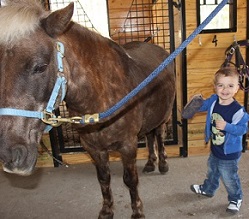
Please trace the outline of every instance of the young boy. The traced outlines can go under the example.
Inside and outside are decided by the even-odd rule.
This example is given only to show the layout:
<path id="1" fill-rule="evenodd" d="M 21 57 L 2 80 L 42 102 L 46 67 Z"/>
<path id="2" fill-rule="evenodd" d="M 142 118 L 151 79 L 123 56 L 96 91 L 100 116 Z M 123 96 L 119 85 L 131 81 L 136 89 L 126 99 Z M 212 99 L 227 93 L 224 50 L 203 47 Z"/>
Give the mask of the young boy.
<path id="1" fill-rule="evenodd" d="M 191 185 L 191 190 L 195 193 L 210 197 L 214 196 L 215 192 L 218 189 L 220 177 L 223 182 L 227 191 L 229 204 L 226 211 L 234 214 L 239 212 L 242 201 L 242 190 L 240 180 L 238 173 L 238 164 L 241 156 L 242 148 L 242 137 L 247 131 L 248 115 L 244 110 L 244 108 L 233 98 L 239 89 L 239 76 L 237 71 L 235 68 L 225 67 L 216 72 L 214 80 L 214 86 L 216 93 L 209 98 L 204 100 L 198 112 L 207 111 L 205 135 L 206 135 L 205 140 L 207 143 L 210 139 L 211 146 L 211 150 L 208 162 L 208 168 L 207 177 L 201 185 Z"/>

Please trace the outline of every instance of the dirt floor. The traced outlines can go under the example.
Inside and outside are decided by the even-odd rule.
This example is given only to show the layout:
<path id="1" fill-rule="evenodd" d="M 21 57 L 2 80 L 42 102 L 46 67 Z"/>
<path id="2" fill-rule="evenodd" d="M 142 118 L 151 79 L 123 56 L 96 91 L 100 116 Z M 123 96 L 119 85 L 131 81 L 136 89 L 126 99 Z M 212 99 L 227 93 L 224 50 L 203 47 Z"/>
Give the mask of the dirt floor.
<path id="1" fill-rule="evenodd" d="M 98 213 L 101 207 L 102 199 L 99 186 L 96 178 L 95 167 L 91 164 L 84 164 L 80 165 L 72 165 L 67 168 L 63 167 L 55 168 L 38 168 L 33 176 L 23 177 L 7 174 L 0 170 L 0 219 L 67 219 L 71 218 L 76 219 L 94 219 L 98 218 Z M 190 218 L 199 219 L 238 218 L 249 219 L 249 152 L 243 153 L 240 165 L 240 173 L 244 195 L 243 203 L 240 211 L 235 217 L 225 212 L 227 205 L 227 194 L 222 183 L 214 198 L 201 197 L 192 193 L 189 188 L 191 184 L 202 183 L 206 173 L 206 168 L 207 156 L 203 156 L 183 158 L 169 158 L 170 171 L 165 175 L 161 175 L 157 172 L 145 175 L 141 172 L 146 160 L 140 160 L 137 162 L 140 180 L 139 189 L 141 198 L 144 204 L 144 212 L 147 219 L 186 219 Z M 130 201 L 128 191 L 122 181 L 122 167 L 120 162 L 111 162 L 112 184 L 115 205 L 114 214 L 114 219 L 128 219 L 131 215 Z"/>

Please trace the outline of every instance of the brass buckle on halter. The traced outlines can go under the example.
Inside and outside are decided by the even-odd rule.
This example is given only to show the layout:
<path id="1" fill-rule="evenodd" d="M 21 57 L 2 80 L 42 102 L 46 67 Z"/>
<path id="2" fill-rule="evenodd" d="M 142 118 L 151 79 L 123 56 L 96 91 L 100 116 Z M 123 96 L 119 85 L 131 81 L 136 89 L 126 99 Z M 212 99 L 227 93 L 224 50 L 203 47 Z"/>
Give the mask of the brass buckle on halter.
<path id="1" fill-rule="evenodd" d="M 67 118 L 63 118 L 59 116 L 56 118 L 56 121 L 61 124 L 64 123 L 69 123 L 80 124 L 80 122 L 82 119 L 82 117 L 74 116 L 76 117 Z M 52 118 L 50 119 L 48 120 L 55 120 Z"/>
<path id="2" fill-rule="evenodd" d="M 45 123 L 50 125 L 54 127 L 57 127 L 61 125 L 60 121 L 59 123 L 58 121 L 55 115 L 55 114 L 48 112 L 45 110 L 43 112 L 43 118 L 41 120 Z"/>
<path id="3" fill-rule="evenodd" d="M 82 117 L 74 116 L 76 117 L 67 118 L 63 118 L 60 116 L 56 117 L 55 114 L 47 112 L 48 111 L 43 111 L 43 117 L 42 121 L 45 123 L 50 125 L 54 127 L 58 127 L 59 126 L 63 123 L 69 123 L 80 124 L 80 123 L 82 119 Z"/>

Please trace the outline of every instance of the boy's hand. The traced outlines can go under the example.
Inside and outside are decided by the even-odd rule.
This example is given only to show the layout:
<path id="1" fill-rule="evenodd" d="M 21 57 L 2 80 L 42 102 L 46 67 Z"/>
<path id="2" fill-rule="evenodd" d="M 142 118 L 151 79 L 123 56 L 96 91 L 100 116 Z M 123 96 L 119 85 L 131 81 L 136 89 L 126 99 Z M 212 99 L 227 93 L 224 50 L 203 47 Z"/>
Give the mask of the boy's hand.
<path id="1" fill-rule="evenodd" d="M 224 130 L 226 125 L 226 121 L 222 120 L 215 120 L 216 129 L 220 130 Z"/>
<path id="2" fill-rule="evenodd" d="M 187 119 L 191 119 L 194 115 L 194 114 L 198 112 L 198 111 L 202 105 L 204 100 L 203 99 L 201 94 L 197 94 L 193 96 L 188 103 L 187 103 L 182 111 L 182 118 Z"/>

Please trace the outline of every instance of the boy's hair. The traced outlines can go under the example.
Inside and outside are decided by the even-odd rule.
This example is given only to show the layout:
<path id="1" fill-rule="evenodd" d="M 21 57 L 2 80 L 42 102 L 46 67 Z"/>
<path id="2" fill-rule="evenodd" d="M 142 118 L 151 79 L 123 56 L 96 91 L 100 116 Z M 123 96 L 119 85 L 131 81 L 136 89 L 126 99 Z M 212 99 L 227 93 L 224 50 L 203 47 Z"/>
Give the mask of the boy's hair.
<path id="1" fill-rule="evenodd" d="M 218 79 L 220 76 L 231 77 L 237 77 L 238 79 L 238 84 L 239 82 L 239 78 L 240 76 L 236 68 L 234 67 L 224 67 L 220 68 L 215 74 L 214 79 L 214 84 L 216 84 L 218 80 Z"/>

